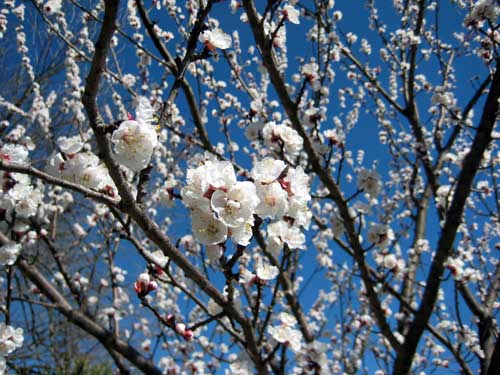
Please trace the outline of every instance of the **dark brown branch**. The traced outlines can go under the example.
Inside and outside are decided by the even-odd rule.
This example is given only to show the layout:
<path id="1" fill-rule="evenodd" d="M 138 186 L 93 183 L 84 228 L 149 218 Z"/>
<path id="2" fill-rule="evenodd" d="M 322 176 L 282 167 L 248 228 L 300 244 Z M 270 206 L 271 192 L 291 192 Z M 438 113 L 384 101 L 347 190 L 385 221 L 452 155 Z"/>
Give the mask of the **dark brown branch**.
<path id="1" fill-rule="evenodd" d="M 473 181 L 484 154 L 491 141 L 491 134 L 496 121 L 498 111 L 500 94 L 500 72 L 498 68 L 494 74 L 490 90 L 483 111 L 476 135 L 469 151 L 463 162 L 463 167 L 459 175 L 458 180 L 450 207 L 446 215 L 445 221 L 430 270 L 427 279 L 426 286 L 422 300 L 411 324 L 401 351 L 399 352 L 394 365 L 394 374 L 408 374 L 421 337 L 434 308 L 445 267 L 444 263 L 451 254 L 458 228 L 461 223 L 466 201 L 470 193 Z"/>
<path id="2" fill-rule="evenodd" d="M 144 232 L 146 236 L 160 248 L 163 252 L 167 256 L 184 271 L 185 275 L 192 280 L 211 298 L 226 311 L 228 315 L 241 325 L 244 333 L 248 352 L 260 375 L 267 375 L 268 371 L 260 356 L 258 347 L 251 324 L 242 312 L 230 303 L 226 299 L 210 281 L 171 243 L 169 238 L 161 230 L 146 214 L 136 202 L 114 158 L 108 136 L 105 132 L 102 119 L 99 112 L 96 99 L 99 88 L 100 76 L 106 65 L 106 58 L 114 31 L 119 1 L 115 0 L 107 0 L 105 4 L 105 14 L 101 30 L 95 46 L 95 52 L 90 71 L 88 76 L 82 101 L 88 116 L 90 125 L 94 132 L 99 150 L 122 199 L 119 206 L 120 210 L 129 215 Z M 198 36 L 212 3 L 210 0 L 207 7 L 200 13 L 196 24 L 188 42 L 188 51 L 194 51 Z M 178 74 L 182 74 L 190 60 L 190 56 L 187 52 Z"/>
<path id="3" fill-rule="evenodd" d="M 37 169 L 28 165 L 12 162 L 7 162 L 0 159 L 0 170 L 24 174 L 37 178 L 51 185 L 57 186 L 77 192 L 87 197 L 110 206 L 116 206 L 119 201 L 107 195 L 85 187 L 81 185 L 58 178 Z"/>
<path id="4" fill-rule="evenodd" d="M 280 272 L 278 277 L 288 304 L 293 314 L 297 321 L 302 334 L 306 342 L 310 343 L 315 340 L 309 328 L 305 315 L 294 291 L 293 284 L 289 277 L 283 270 L 281 266 Z M 272 266 L 280 267 L 280 263 L 272 254 L 267 251 L 265 241 L 258 229 L 254 230 L 254 237 L 264 253 L 269 260 Z"/>
<path id="5" fill-rule="evenodd" d="M 334 181 L 328 170 L 324 168 L 311 140 L 307 132 L 301 123 L 296 105 L 291 99 L 284 81 L 277 64 L 271 41 L 266 35 L 252 0 L 244 0 L 243 2 L 254 37 L 263 59 L 263 63 L 269 73 L 271 81 L 294 129 L 299 133 L 303 140 L 304 149 L 308 156 L 312 168 L 329 192 L 329 197 L 335 201 L 345 225 L 349 240 L 354 249 L 354 258 L 359 267 L 366 290 L 371 309 L 383 334 L 389 341 L 392 347 L 398 350 L 400 345 L 386 319 L 374 288 L 373 282 L 367 269 L 363 250 L 359 242 L 359 238 L 347 204 L 338 185 Z"/>
<path id="6" fill-rule="evenodd" d="M 153 22 L 151 21 L 142 1 L 140 0 L 136 0 L 137 9 L 146 29 L 156 48 L 164 60 L 166 64 L 172 73 L 180 83 L 180 87 L 183 91 L 186 97 L 188 104 L 194 123 L 203 145 L 206 149 L 211 150 L 212 146 L 209 140 L 195 97 L 191 87 L 183 75 L 182 77 L 173 57 L 168 50 L 157 34 L 155 30 Z"/>
<path id="7" fill-rule="evenodd" d="M 43 293 L 68 320 L 85 331 L 100 341 L 107 350 L 118 353 L 126 358 L 145 374 L 152 375 L 161 375 L 162 373 L 159 369 L 155 367 L 151 361 L 145 358 L 130 345 L 118 338 L 98 324 L 92 319 L 88 317 L 80 311 L 73 309 L 71 305 L 52 283 L 48 281 L 45 277 L 35 266 L 31 265 L 24 258 L 18 258 L 16 264 L 26 277 L 37 286 L 39 290 Z M 0 246 L 7 244 L 10 240 L 0 232 Z"/>
<path id="8" fill-rule="evenodd" d="M 126 358 L 145 374 L 158 375 L 163 374 L 153 363 L 145 358 L 132 347 L 125 342 L 118 338 L 91 319 L 79 311 L 75 310 L 51 283 L 44 277 L 40 271 L 23 259 L 19 259 L 17 263 L 20 269 L 42 292 L 50 301 L 57 305 L 58 310 L 71 322 L 79 327 L 100 341 L 108 350 L 112 350 L 118 352 Z"/>

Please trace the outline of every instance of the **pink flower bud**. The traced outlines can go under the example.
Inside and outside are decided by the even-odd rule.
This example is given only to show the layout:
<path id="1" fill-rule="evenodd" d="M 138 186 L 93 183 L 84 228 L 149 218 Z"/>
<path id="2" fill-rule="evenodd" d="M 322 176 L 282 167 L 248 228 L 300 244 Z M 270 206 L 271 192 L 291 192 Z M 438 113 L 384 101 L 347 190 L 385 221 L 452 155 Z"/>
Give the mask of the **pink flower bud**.
<path id="1" fill-rule="evenodd" d="M 182 334 L 185 340 L 187 341 L 191 341 L 193 339 L 194 335 L 193 331 L 188 329 L 186 329 L 183 334 Z"/>
<path id="2" fill-rule="evenodd" d="M 150 280 L 150 276 L 146 273 L 143 273 L 139 275 L 137 280 L 134 284 L 134 288 L 137 294 L 140 298 L 142 298 L 149 294 L 151 292 L 157 289 L 158 285 L 155 280 Z"/>

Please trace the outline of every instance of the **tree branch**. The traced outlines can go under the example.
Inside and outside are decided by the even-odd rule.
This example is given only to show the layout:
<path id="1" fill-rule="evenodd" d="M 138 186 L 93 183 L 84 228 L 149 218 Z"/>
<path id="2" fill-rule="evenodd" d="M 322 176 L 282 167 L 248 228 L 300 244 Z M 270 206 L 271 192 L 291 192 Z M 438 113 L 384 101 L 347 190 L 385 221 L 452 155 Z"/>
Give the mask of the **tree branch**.
<path id="1" fill-rule="evenodd" d="M 303 139 L 304 149 L 308 156 L 313 171 L 317 174 L 324 186 L 328 189 L 330 198 L 334 200 L 338 207 L 349 237 L 349 241 L 354 250 L 354 258 L 360 269 L 363 281 L 365 286 L 371 309 L 383 334 L 389 341 L 391 345 L 396 351 L 399 350 L 400 344 L 394 335 L 384 315 L 370 276 L 366 266 L 364 253 L 362 248 L 347 204 L 338 185 L 334 181 L 328 170 L 324 168 L 310 138 L 300 120 L 296 106 L 289 96 L 286 86 L 283 80 L 282 76 L 277 67 L 276 61 L 272 47 L 272 43 L 265 34 L 263 26 L 260 20 L 252 0 L 244 0 L 243 4 L 246 11 L 253 35 L 258 46 L 265 66 L 270 76 L 271 81 L 290 120 L 293 127 Z"/>
<path id="2" fill-rule="evenodd" d="M 495 72 L 476 135 L 474 139 L 469 152 L 464 160 L 462 169 L 459 175 L 458 180 L 450 207 L 446 215 L 445 221 L 430 270 L 427 279 L 426 286 L 422 300 L 408 331 L 402 349 L 398 354 L 394 366 L 394 374 L 408 374 L 419 342 L 428 321 L 433 311 L 444 271 L 444 263 L 451 254 L 458 228 L 461 223 L 465 205 L 475 176 L 478 170 L 485 151 L 491 141 L 491 134 L 496 121 L 498 111 L 500 94 L 500 69 L 497 68 Z"/>

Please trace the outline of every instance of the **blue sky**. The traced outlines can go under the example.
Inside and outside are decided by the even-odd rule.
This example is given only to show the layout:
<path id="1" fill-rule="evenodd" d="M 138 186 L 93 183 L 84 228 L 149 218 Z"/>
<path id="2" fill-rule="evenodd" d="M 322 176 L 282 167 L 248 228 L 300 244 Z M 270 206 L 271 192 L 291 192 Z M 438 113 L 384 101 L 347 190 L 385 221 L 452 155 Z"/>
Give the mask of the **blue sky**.
<path id="1" fill-rule="evenodd" d="M 365 159 L 368 167 L 373 161 L 378 160 L 378 171 L 386 177 L 390 159 L 385 147 L 378 143 L 378 125 L 370 115 L 362 113 L 359 125 L 350 133 L 347 146 L 355 152 L 360 148 L 366 151 Z M 380 63 L 377 39 L 373 38 L 373 31 L 369 30 L 367 19 L 368 14 L 363 1 L 337 0 L 336 7 L 344 13 L 344 18 L 339 24 L 339 28 L 343 33 L 352 32 L 363 38 L 367 38 L 373 45 L 373 52 L 369 59 L 373 65 Z M 487 74 L 486 68 L 476 58 L 474 65 L 470 65 L 471 58 L 458 57 L 455 65 L 458 87 L 455 93 L 461 105 L 469 98 L 471 91 L 470 79 L 476 75 L 483 77 Z M 248 25 L 243 24 L 239 18 L 241 11 L 234 15 L 230 13 L 227 1 L 214 4 L 213 16 L 219 19 L 222 28 L 229 33 L 237 29 L 241 39 L 243 54 L 246 54 L 247 47 L 254 42 Z M 304 39 L 304 35 L 311 22 L 302 18 L 300 25 L 287 25 L 289 64 L 289 72 L 298 71 L 294 56 L 310 57 L 314 52 Z M 306 310 L 316 298 L 318 290 L 325 287 L 321 279 L 324 273 L 316 272 L 315 250 L 311 248 L 301 254 L 304 278 L 308 279 L 311 274 L 316 276 L 302 295 Z M 453 41 L 452 33 L 460 27 L 462 15 L 448 1 L 441 1 L 441 32 L 445 40 Z M 137 274 L 145 269 L 145 263 L 136 256 L 132 248 L 125 245 L 119 253 L 117 264 L 128 271 L 127 286 L 131 288 Z M 169 215 L 176 224 L 172 226 L 171 234 L 174 242 L 181 236 L 190 232 L 187 211 L 182 208 L 182 204 L 178 202 L 175 209 L 163 212 L 160 216 Z M 334 89 L 350 84 L 340 66 L 336 73 L 336 80 L 332 88 L 332 100 L 324 127 L 332 126 L 331 117 L 342 112 L 335 100 Z M 388 24 L 388 30 L 396 30 L 400 21 L 399 17 L 392 8 L 392 2 L 380 0 L 380 14 Z M 439 81 L 439 74 L 436 68 L 436 62 L 432 60 L 427 63 L 422 62 L 421 72 L 431 77 L 434 83 Z M 439 226 L 435 219 L 429 219 L 428 237 L 432 246 L 436 243 L 439 233 Z M 135 55 L 127 56 L 128 50 L 122 53 L 124 72 L 134 72 L 136 62 Z M 340 265 L 344 263 L 352 268 L 352 260 L 336 247 L 334 251 L 335 262 Z M 210 139 L 215 142 L 224 139 L 218 130 L 219 125 L 215 122 L 208 125 Z M 216 76 L 221 79 L 229 79 L 228 66 L 221 60 L 217 65 Z M 429 98 L 419 98 L 424 119 L 426 112 L 425 108 L 429 103 Z M 235 132 L 234 140 L 243 145 L 246 141 L 242 133 Z M 181 93 L 178 103 L 183 113 L 188 113 Z M 162 76 L 159 70 L 153 69 L 158 75 L 151 75 L 150 80 L 159 80 Z M 374 363 L 368 360 L 367 364 L 370 374 L 376 369 Z M 448 282 L 445 291 L 452 293 L 452 283 Z M 339 305 L 334 310 L 332 316 L 340 316 Z M 355 183 L 346 186 L 348 191 L 355 191 Z M 186 114 L 187 127 L 192 130 L 192 123 Z M 213 275 L 222 288 L 223 281 L 221 277 Z M 248 158 L 243 156 L 243 165 L 250 166 Z M 269 97 L 274 98 L 275 94 L 271 88 Z M 175 26 L 171 24 L 167 30 L 175 30 Z M 138 303 L 137 299 L 132 295 L 132 303 Z M 37 38 L 36 32 L 28 37 Z M 193 87 L 197 87 L 195 81 L 191 80 Z M 464 309 L 464 317 L 469 317 Z M 174 49 L 173 40 L 170 45 Z M 435 214 L 431 209 L 431 217 Z M 151 18 L 155 19 L 154 11 Z M 158 357 L 162 355 L 160 350 Z"/>
<path id="2" fill-rule="evenodd" d="M 350 148 L 354 151 L 362 149 L 366 152 L 365 159 L 368 166 L 373 161 L 377 161 L 378 171 L 385 176 L 388 170 L 385 165 L 391 161 L 385 147 L 378 143 L 378 125 L 371 116 L 363 113 L 359 124 L 351 133 L 348 141 Z M 343 33 L 352 32 L 362 38 L 366 38 L 372 43 L 373 53 L 368 59 L 373 66 L 380 62 L 378 55 L 379 42 L 373 36 L 373 31 L 369 29 L 367 19 L 368 13 L 363 2 L 345 1 L 337 1 L 337 7 L 344 13 L 344 18 L 339 24 L 339 28 Z M 459 56 L 455 65 L 458 87 L 455 93 L 461 105 L 471 96 L 471 78 L 476 75 L 483 77 L 488 73 L 485 67 L 477 58 L 475 64 L 471 66 L 470 59 Z M 294 72 L 298 68 L 293 57 L 298 56 L 309 58 L 313 53 L 308 45 L 302 41 L 310 22 L 303 19 L 300 25 L 287 25 L 289 64 L 289 71 Z M 254 42 L 248 25 L 243 25 L 239 19 L 240 11 L 235 15 L 229 14 L 227 4 L 223 2 L 214 5 L 213 16 L 219 19 L 222 28 L 227 32 L 237 29 L 240 35 L 243 53 L 247 53 L 245 48 Z M 323 273 L 316 271 L 315 258 L 315 250 L 311 249 L 301 254 L 305 280 L 314 273 L 315 277 L 302 295 L 306 310 L 316 298 L 319 289 L 325 287 L 321 280 Z M 452 33 L 460 28 L 462 15 L 447 2 L 441 2 L 440 14 L 441 22 L 440 32 L 443 39 L 455 44 Z M 395 13 L 390 2 L 379 1 L 381 18 L 387 22 L 389 30 L 396 30 L 400 22 L 399 16 Z M 428 62 L 422 61 L 419 73 L 426 74 L 433 83 L 439 82 L 440 78 L 436 62 L 432 59 Z M 439 236 L 439 226 L 435 218 L 435 211 L 431 209 L 427 236 L 433 248 Z M 334 249 L 335 262 L 352 268 L 352 259 L 344 255 L 340 249 Z M 333 88 L 349 84 L 344 72 L 339 68 Z M 332 105 L 328 112 L 328 118 L 324 126 L 328 127 L 331 122 L 331 117 L 341 110 L 332 98 Z M 210 138 L 215 141 L 224 139 L 217 130 L 218 125 L 208 126 Z M 426 108 L 429 104 L 429 98 L 420 97 L 418 102 L 421 106 L 422 118 L 426 117 Z M 370 355 L 367 362 L 368 373 L 372 373 L 378 368 Z M 227 67 L 216 69 L 216 76 L 221 79 L 228 77 Z M 444 287 L 447 294 L 453 292 L 453 283 L 447 282 Z M 174 239 L 185 233 L 173 228 Z M 237 142 L 246 142 L 241 134 L 234 137 Z M 339 317 L 339 304 L 333 311 L 332 316 Z M 436 370 L 436 374 L 449 374 L 451 370 Z M 467 321 L 470 317 L 465 308 L 463 314 Z M 402 246 L 409 246 L 409 241 L 401 241 Z M 123 265 L 130 264 L 126 258 Z M 397 304 L 393 304 L 393 310 L 397 309 Z M 348 189 L 355 189 L 352 184 Z M 270 90 L 271 99 L 274 94 Z"/>

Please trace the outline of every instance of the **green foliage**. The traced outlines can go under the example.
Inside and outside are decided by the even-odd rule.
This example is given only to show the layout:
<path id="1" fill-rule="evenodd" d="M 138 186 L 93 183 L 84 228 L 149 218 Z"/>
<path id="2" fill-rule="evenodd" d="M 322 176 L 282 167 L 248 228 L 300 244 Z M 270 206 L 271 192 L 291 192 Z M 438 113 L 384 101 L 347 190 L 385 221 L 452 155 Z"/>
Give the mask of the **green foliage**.
<path id="1" fill-rule="evenodd" d="M 37 374 L 44 375 L 113 375 L 113 371 L 112 366 L 108 363 L 98 364 L 92 363 L 88 358 L 81 358 L 74 360 L 74 362 L 66 367 L 61 367 L 49 369 L 48 367 L 41 368 L 26 366 L 28 367 L 19 367 L 15 366 L 6 374 L 29 375 Z"/>
<path id="2" fill-rule="evenodd" d="M 101 364 L 97 365 L 95 364 L 91 364 L 88 360 L 84 359 L 80 359 L 76 361 L 73 369 L 68 372 L 67 371 L 59 372 L 55 375 L 113 375 L 112 367 L 108 364 Z"/>

